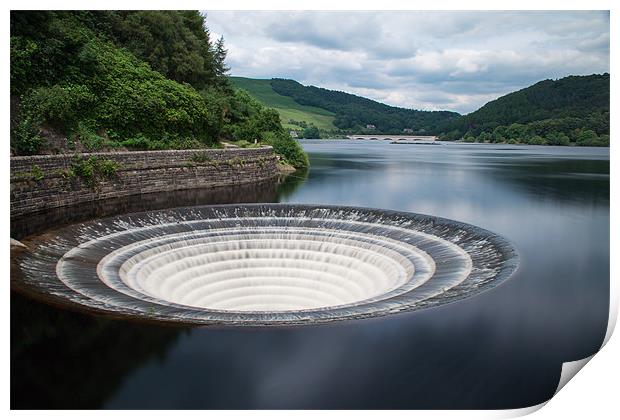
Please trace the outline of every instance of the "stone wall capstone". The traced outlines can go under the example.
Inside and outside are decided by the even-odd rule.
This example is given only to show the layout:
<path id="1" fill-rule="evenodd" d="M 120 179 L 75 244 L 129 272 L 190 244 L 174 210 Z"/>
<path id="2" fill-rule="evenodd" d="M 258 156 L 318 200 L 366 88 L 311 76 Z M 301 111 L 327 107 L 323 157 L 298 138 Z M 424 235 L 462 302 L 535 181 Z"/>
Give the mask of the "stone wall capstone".
<path id="1" fill-rule="evenodd" d="M 68 176 L 75 164 L 76 155 L 44 155 L 11 157 L 11 176 L 10 207 L 11 217 L 18 216 L 37 211 L 103 199 L 157 192 L 235 185 L 257 182 L 278 176 L 277 159 L 270 146 L 258 148 L 142 151 L 130 152 L 87 153 L 77 155 L 83 161 L 93 156 L 99 160 L 109 160 L 117 163 L 117 168 L 113 175 L 105 176 L 98 176 L 95 185 L 82 178 L 73 174 Z"/>

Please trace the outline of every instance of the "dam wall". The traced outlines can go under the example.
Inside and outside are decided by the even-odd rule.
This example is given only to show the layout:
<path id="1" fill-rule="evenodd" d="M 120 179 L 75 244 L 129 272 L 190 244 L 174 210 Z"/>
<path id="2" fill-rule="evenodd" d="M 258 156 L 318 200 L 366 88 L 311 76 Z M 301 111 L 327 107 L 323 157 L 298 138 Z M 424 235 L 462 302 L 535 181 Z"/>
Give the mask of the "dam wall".
<path id="1" fill-rule="evenodd" d="M 278 176 L 277 159 L 271 146 L 264 146 L 259 148 L 139 151 L 25 156 L 11 157 L 10 168 L 10 217 L 19 216 L 37 211 L 113 198 L 159 192 L 218 187 L 245 184 L 267 180 Z"/>

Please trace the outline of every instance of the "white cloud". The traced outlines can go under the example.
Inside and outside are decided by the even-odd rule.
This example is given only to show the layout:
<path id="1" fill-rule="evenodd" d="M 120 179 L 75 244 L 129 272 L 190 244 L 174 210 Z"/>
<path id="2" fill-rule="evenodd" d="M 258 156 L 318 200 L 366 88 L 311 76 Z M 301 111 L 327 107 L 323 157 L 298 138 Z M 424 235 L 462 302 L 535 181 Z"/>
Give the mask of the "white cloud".
<path id="1" fill-rule="evenodd" d="M 414 12 L 354 12 L 289 12 L 216 11 L 207 13 L 207 24 L 213 36 L 224 35 L 229 52 L 228 62 L 233 75 L 264 78 L 279 77 L 291 78 L 303 83 L 355 93 L 393 105 L 419 109 L 448 109 L 464 113 L 472 111 L 489 100 L 547 78 L 557 78 L 572 74 L 600 73 L 609 71 L 609 14 L 605 12 L 572 11 L 534 12 Z"/>

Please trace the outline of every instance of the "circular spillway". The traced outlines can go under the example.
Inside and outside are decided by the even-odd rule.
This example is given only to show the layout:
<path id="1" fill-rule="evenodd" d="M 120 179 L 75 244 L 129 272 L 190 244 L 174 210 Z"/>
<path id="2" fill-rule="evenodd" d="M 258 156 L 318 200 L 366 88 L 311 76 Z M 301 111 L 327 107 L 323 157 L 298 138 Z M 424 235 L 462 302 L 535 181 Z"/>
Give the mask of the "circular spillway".
<path id="1" fill-rule="evenodd" d="M 69 226 L 29 240 L 30 250 L 15 257 L 25 284 L 59 301 L 120 315 L 183 323 L 254 325 L 300 324 L 368 317 L 435 306 L 467 297 L 498 284 L 517 268 L 517 254 L 503 238 L 477 227 L 449 220 L 416 214 L 363 208 L 274 204 L 249 205 L 192 207 L 125 215 Z"/>

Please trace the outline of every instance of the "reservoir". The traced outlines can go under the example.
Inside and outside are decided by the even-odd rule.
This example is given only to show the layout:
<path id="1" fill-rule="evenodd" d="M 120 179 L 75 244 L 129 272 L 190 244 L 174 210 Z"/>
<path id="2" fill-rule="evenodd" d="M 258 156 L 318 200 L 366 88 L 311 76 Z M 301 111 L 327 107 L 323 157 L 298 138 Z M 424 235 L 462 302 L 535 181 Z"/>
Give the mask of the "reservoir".
<path id="1" fill-rule="evenodd" d="M 306 140 L 301 143 L 310 156 L 311 169 L 305 173 L 295 173 L 276 185 L 271 183 L 214 190 L 192 190 L 56 210 L 12 221 L 12 237 L 20 238 L 71 223 L 128 213 L 194 205 L 273 202 L 315 205 L 358 206 L 432 215 L 472 224 L 502 236 L 514 246 L 520 257 L 519 268 L 508 280 L 484 293 L 437 307 L 379 317 L 322 324 L 279 327 L 193 327 L 131 321 L 78 312 L 41 303 L 14 292 L 11 299 L 11 407 L 70 408 L 287 408 L 308 409 L 431 408 L 456 409 L 518 408 L 538 404 L 554 395 L 563 362 L 587 357 L 599 349 L 607 327 L 609 299 L 609 148 L 595 148 L 466 144 L 414 145 L 365 140 Z"/>

